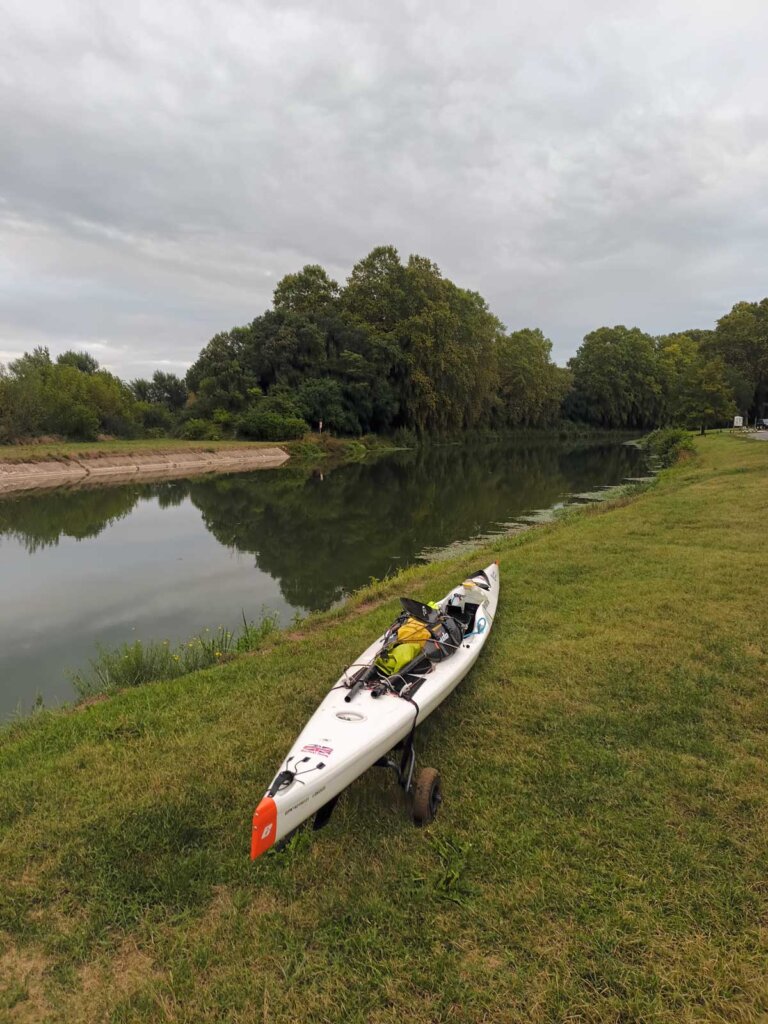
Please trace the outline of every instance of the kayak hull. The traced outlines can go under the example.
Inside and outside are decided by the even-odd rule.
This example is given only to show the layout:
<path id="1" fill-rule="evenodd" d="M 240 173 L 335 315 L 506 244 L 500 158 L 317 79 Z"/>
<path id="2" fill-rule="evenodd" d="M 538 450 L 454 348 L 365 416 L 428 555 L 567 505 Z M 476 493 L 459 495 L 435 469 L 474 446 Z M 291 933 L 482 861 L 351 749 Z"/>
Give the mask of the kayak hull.
<path id="1" fill-rule="evenodd" d="M 253 860 L 314 815 L 401 742 L 450 695 L 474 665 L 491 631 L 499 596 L 499 566 L 494 563 L 474 576 L 483 585 L 470 592 L 478 594 L 478 606 L 472 628 L 450 656 L 432 666 L 411 701 L 391 692 L 374 698 L 370 689 L 362 689 L 350 698 L 349 677 L 361 666 L 370 665 L 379 653 L 385 636 L 380 636 L 336 682 L 297 738 L 268 792 L 256 808 L 253 818 L 251 856 Z M 451 592 L 439 604 L 444 605 Z"/>

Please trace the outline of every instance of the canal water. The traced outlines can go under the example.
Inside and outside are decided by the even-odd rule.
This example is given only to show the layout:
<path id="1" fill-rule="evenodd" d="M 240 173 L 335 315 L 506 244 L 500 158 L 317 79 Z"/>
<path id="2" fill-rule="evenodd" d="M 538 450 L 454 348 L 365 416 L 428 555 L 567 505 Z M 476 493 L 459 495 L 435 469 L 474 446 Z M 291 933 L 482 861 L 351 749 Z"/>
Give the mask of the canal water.
<path id="1" fill-rule="evenodd" d="M 256 621 L 265 612 L 277 613 L 283 625 L 299 613 L 326 608 L 357 587 L 416 561 L 424 550 L 491 532 L 518 516 L 558 504 L 572 494 L 615 483 L 642 471 L 642 452 L 620 443 L 513 442 L 479 446 L 439 446 L 378 456 L 364 462 L 308 471 L 292 467 L 179 481 L 47 492 L 0 499 L 0 719 L 29 709 L 38 699 L 51 706 L 75 697 L 67 672 L 85 666 L 100 644 L 109 648 L 138 638 L 183 641 L 206 627 L 236 628 L 243 618 Z"/>

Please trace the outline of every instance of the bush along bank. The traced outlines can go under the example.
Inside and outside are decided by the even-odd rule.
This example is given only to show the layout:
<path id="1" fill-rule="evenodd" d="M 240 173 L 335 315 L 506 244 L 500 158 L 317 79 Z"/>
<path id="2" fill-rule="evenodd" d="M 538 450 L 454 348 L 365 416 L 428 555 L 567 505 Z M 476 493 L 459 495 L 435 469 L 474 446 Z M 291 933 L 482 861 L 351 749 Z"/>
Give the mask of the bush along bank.
<path id="1" fill-rule="evenodd" d="M 660 466 L 665 468 L 674 464 L 684 452 L 693 453 L 695 447 L 692 435 L 687 431 L 680 428 L 671 427 L 657 430 L 643 438 L 641 444 L 653 456 L 658 460 Z"/>

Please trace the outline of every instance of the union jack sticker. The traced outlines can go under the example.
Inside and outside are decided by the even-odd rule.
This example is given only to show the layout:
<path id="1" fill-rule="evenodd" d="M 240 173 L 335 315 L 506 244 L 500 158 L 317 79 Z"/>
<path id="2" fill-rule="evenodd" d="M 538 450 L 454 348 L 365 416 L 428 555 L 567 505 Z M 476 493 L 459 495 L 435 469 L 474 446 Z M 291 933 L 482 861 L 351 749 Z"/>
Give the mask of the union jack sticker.
<path id="1" fill-rule="evenodd" d="M 333 753 L 333 748 L 316 744 L 309 744 L 302 747 L 302 752 L 304 752 L 321 756 L 329 756 Z"/>

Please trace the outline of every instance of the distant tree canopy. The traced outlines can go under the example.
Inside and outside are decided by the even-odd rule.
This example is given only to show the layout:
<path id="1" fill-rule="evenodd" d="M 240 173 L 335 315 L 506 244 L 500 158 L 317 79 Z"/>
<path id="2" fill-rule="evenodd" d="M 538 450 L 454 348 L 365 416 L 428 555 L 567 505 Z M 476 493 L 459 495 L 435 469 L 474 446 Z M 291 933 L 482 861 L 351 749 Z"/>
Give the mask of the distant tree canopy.
<path id="1" fill-rule="evenodd" d="M 70 366 L 84 373 L 93 374 L 99 370 L 99 365 L 96 359 L 91 354 L 86 351 L 80 351 L 68 350 L 58 356 L 56 361 L 59 366 Z"/>
<path id="2" fill-rule="evenodd" d="M 653 338 L 637 329 L 618 326 L 611 328 L 601 328 L 587 335 L 577 354 L 569 363 L 572 374 L 572 385 L 564 407 L 571 418 L 610 428 L 648 429 L 662 425 L 677 425 L 703 429 L 727 422 L 739 408 L 756 415 L 759 401 L 759 390 L 746 382 L 732 349 L 716 341 L 715 332 L 692 331 Z"/>
<path id="3" fill-rule="evenodd" d="M 735 393 L 741 397 L 740 406 L 747 406 L 752 414 L 760 412 L 768 400 L 768 297 L 758 302 L 741 302 L 736 304 L 729 313 L 718 320 L 716 328 L 707 344 L 708 349 L 723 360 L 731 374 L 730 380 Z"/>
<path id="4" fill-rule="evenodd" d="M 0 439 L 8 440 L 21 437 L 50 434 L 83 440 L 93 440 L 101 433 L 131 436 L 136 428 L 132 396 L 126 385 L 115 376 L 98 368 L 97 362 L 85 353 L 66 353 L 53 363 L 47 348 L 38 347 L 10 364 L 0 372 Z"/>
<path id="5" fill-rule="evenodd" d="M 183 408 L 187 400 L 187 388 L 184 380 L 176 375 L 158 370 L 154 374 L 151 381 L 144 379 L 137 379 L 131 382 L 129 386 L 135 398 L 141 402 L 153 403 L 164 406 L 171 412 L 176 412 Z"/>
<path id="6" fill-rule="evenodd" d="M 404 264 L 393 247 L 378 247 L 355 265 L 343 289 L 320 266 L 311 265 L 282 279 L 275 289 L 273 308 L 247 325 L 213 337 L 185 378 L 198 416 L 209 418 L 224 410 L 235 420 L 253 422 L 254 409 L 300 419 L 312 427 L 323 426 L 341 433 L 393 432 L 401 428 L 419 434 L 450 434 L 480 426 L 545 425 L 557 421 L 568 375 L 551 363 L 550 345 L 539 331 L 508 335 L 479 294 L 456 286 L 428 259 L 412 255 Z"/>
<path id="7" fill-rule="evenodd" d="M 285 440 L 320 427 L 341 434 L 396 433 L 449 436 L 476 429 L 548 428 L 566 418 L 602 428 L 641 430 L 670 424 L 701 428 L 726 423 L 737 409 L 753 417 L 768 414 L 768 300 L 738 303 L 709 330 L 696 329 L 654 337 L 633 326 L 600 327 L 588 334 L 565 369 L 552 362 L 552 344 L 537 327 L 508 332 L 478 293 L 456 286 L 431 260 L 414 254 L 403 261 L 394 247 L 380 245 L 355 265 L 343 287 L 316 263 L 285 276 L 275 287 L 272 307 L 247 324 L 214 335 L 183 378 L 161 370 L 127 385 L 103 369 L 89 352 L 67 351 L 52 362 L 47 349 L 36 349 L 0 370 L 0 441 L 49 433 L 90 440 L 101 433 L 122 436 L 240 437 Z"/>

